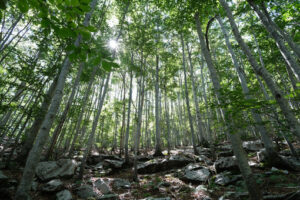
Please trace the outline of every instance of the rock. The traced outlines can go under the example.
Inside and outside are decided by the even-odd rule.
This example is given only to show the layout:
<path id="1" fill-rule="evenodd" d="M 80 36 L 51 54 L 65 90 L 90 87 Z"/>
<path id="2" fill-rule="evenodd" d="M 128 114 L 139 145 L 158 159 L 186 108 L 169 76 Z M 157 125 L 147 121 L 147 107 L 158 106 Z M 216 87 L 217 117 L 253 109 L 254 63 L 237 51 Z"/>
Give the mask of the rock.
<path id="1" fill-rule="evenodd" d="M 172 185 L 168 182 L 165 181 L 160 183 L 157 185 L 158 188 L 163 187 L 169 187 Z"/>
<path id="2" fill-rule="evenodd" d="M 111 160 L 105 159 L 107 160 L 104 160 L 103 164 L 103 168 L 108 169 L 106 168 L 110 168 L 114 170 L 114 169 L 118 169 L 122 168 L 122 167 L 124 163 L 123 161 L 115 160 Z"/>
<path id="3" fill-rule="evenodd" d="M 262 149 L 258 151 L 257 154 L 257 158 L 258 162 L 262 162 L 266 161 L 266 157 L 267 153 L 266 155 L 266 149 Z"/>
<path id="4" fill-rule="evenodd" d="M 101 191 L 102 194 L 108 194 L 112 193 L 109 187 L 105 182 L 100 179 L 98 179 L 95 183 L 95 187 L 100 191 Z"/>
<path id="5" fill-rule="evenodd" d="M 208 179 L 210 175 L 210 171 L 206 168 L 201 168 L 203 169 L 190 170 L 186 170 L 182 178 L 181 179 L 186 181 L 193 182 L 206 182 Z"/>
<path id="6" fill-rule="evenodd" d="M 61 159 L 57 161 L 52 161 L 42 162 L 38 163 L 37 167 L 35 172 L 39 179 L 40 179 L 43 181 L 47 181 L 56 178 L 69 178 L 73 176 L 75 172 L 76 164 L 74 160 L 66 159 Z"/>
<path id="7" fill-rule="evenodd" d="M 36 191 L 38 187 L 38 182 L 34 181 L 32 183 L 31 189 L 32 191 Z"/>
<path id="8" fill-rule="evenodd" d="M 121 179 L 118 178 L 114 180 L 113 183 L 113 187 L 117 188 L 118 189 L 122 188 L 123 189 L 129 189 L 131 187 L 131 183 L 127 180 L 123 179 Z"/>
<path id="9" fill-rule="evenodd" d="M 248 151 L 258 151 L 263 148 L 262 142 L 259 140 L 255 141 L 246 141 L 242 143 L 244 144 L 242 144 L 244 149 L 246 149 Z"/>
<path id="10" fill-rule="evenodd" d="M 195 188 L 195 192 L 202 191 L 207 191 L 207 189 L 205 185 L 199 185 Z"/>
<path id="11" fill-rule="evenodd" d="M 217 153 L 217 156 L 218 158 L 223 157 L 233 156 L 233 151 L 231 150 L 225 150 L 227 151 L 222 151 Z"/>
<path id="12" fill-rule="evenodd" d="M 200 155 L 204 155 L 208 157 L 212 157 L 211 156 L 212 153 L 210 148 L 197 147 L 198 154 Z"/>
<path id="13" fill-rule="evenodd" d="M 6 186 L 8 182 L 9 178 L 1 171 L 0 172 L 0 186 L 3 187 L 1 186 Z"/>
<path id="14" fill-rule="evenodd" d="M 97 195 L 94 191 L 92 186 L 88 185 L 83 185 L 79 187 L 76 190 L 76 194 L 77 194 L 79 198 L 88 199 L 86 198 L 96 197 Z"/>
<path id="15" fill-rule="evenodd" d="M 61 190 L 63 188 L 63 184 L 59 179 L 55 179 L 53 180 L 52 180 L 48 182 L 42 187 L 42 191 L 47 192 L 55 192 Z"/>
<path id="16" fill-rule="evenodd" d="M 197 161 L 199 162 L 203 162 L 207 165 L 212 165 L 213 164 L 211 160 L 211 158 L 210 160 L 207 156 L 203 155 L 198 155 L 200 156 L 196 156 Z"/>
<path id="17" fill-rule="evenodd" d="M 90 156 L 89 156 L 87 160 L 87 164 L 90 165 L 94 165 L 100 162 L 105 160 L 106 159 L 111 160 L 115 160 L 122 161 L 122 159 L 114 155 L 109 155 L 101 154 L 99 155 L 95 154 Z"/>
<path id="18" fill-rule="evenodd" d="M 173 156 L 172 156 L 167 160 L 168 159 L 163 160 L 163 166 L 164 164 L 166 168 L 169 169 L 179 168 L 184 166 L 194 161 L 192 159 L 185 156 L 175 155 Z"/>
<path id="19" fill-rule="evenodd" d="M 182 167 L 194 161 L 190 158 L 185 157 L 187 156 L 176 155 L 174 156 L 172 156 L 168 159 L 153 159 L 141 164 L 137 165 L 138 173 L 144 174 L 142 173 L 154 173 L 158 172 L 163 171 L 174 169 Z"/>
<path id="20" fill-rule="evenodd" d="M 300 161 L 294 158 L 295 157 L 290 157 L 280 156 L 282 160 L 288 164 L 290 169 L 288 170 L 296 171 L 300 171 Z"/>
<path id="21" fill-rule="evenodd" d="M 238 166 L 236 162 L 236 158 L 233 156 L 231 157 L 223 157 L 214 162 L 214 168 L 217 173 L 219 173 L 226 170 L 233 171 L 237 171 L 239 170 Z"/>
<path id="22" fill-rule="evenodd" d="M 56 200 L 71 200 L 73 199 L 72 196 L 71 192 L 68 190 L 63 190 L 59 192 L 56 194 Z"/>
<path id="23" fill-rule="evenodd" d="M 98 198 L 96 199 L 98 200 L 118 200 L 119 198 L 117 194 L 106 194 L 102 196 Z"/>
<path id="24" fill-rule="evenodd" d="M 149 197 L 143 200 L 171 200 L 171 198 L 169 197 L 167 197 L 155 198 L 153 197 Z"/>
<path id="25" fill-rule="evenodd" d="M 267 195 L 263 196 L 263 199 L 266 200 L 299 200 L 300 198 L 300 191 L 295 191 L 297 192 L 286 193 L 288 194 Z"/>
<path id="26" fill-rule="evenodd" d="M 216 175 L 215 182 L 216 184 L 224 186 L 234 182 L 237 181 L 237 180 L 242 178 L 242 176 L 240 175 L 232 175 L 231 172 L 223 172 L 221 173 Z"/>
<path id="27" fill-rule="evenodd" d="M 142 173 L 140 174 L 147 173 L 153 173 L 157 172 L 162 171 L 162 167 L 163 167 L 161 160 L 162 161 L 161 159 L 152 159 L 154 160 L 150 160 L 144 163 L 140 164 L 137 165 L 137 169 L 138 173 Z"/>

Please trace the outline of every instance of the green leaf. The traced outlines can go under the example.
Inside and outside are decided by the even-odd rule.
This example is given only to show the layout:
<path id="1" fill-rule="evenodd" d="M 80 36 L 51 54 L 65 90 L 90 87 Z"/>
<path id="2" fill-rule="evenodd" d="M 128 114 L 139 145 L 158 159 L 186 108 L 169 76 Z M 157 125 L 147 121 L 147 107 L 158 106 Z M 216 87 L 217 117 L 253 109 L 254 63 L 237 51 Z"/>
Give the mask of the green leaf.
<path id="1" fill-rule="evenodd" d="M 102 65 L 103 69 L 107 71 L 111 71 L 112 66 L 111 63 L 112 62 L 107 62 L 107 61 L 103 59 L 102 61 Z"/>
<path id="2" fill-rule="evenodd" d="M 27 0 L 19 0 L 17 4 L 17 6 L 20 10 L 23 14 L 24 13 L 28 12 L 29 8 L 29 5 Z"/>

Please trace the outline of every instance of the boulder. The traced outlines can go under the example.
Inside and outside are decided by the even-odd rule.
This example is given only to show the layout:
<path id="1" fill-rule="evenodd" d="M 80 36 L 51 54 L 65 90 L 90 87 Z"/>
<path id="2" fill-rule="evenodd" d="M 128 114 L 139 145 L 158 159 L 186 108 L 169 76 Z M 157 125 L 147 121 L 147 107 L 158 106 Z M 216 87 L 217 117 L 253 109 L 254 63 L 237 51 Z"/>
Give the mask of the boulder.
<path id="1" fill-rule="evenodd" d="M 89 156 L 87 160 L 87 164 L 92 165 L 94 165 L 98 163 L 107 159 L 110 160 L 115 160 L 122 161 L 122 159 L 114 155 L 110 155 L 102 154 L 99 155 L 96 154 Z"/>
<path id="2" fill-rule="evenodd" d="M 71 200 L 73 199 L 72 196 L 71 192 L 68 190 L 63 190 L 59 192 L 56 194 L 56 200 Z"/>
<path id="3" fill-rule="evenodd" d="M 239 170 L 238 166 L 236 162 L 236 158 L 233 156 L 231 157 L 223 157 L 214 162 L 214 168 L 217 173 L 219 173 L 226 170 L 233 171 L 237 171 Z"/>
<path id="4" fill-rule="evenodd" d="M 55 192 L 61 190 L 63 188 L 63 184 L 59 179 L 55 179 L 53 180 L 52 180 L 48 182 L 42 187 L 42 191 L 47 192 Z"/>
<path id="5" fill-rule="evenodd" d="M 152 159 L 154 160 L 150 160 L 144 163 L 139 164 L 137 165 L 137 169 L 138 173 L 144 174 L 145 173 L 153 173 L 157 172 L 162 171 L 162 166 L 163 168 L 162 161 L 161 159 Z"/>
<path id="6" fill-rule="evenodd" d="M 153 159 L 141 164 L 137 165 L 138 173 L 144 174 L 142 173 L 154 173 L 173 169 L 180 168 L 194 161 L 192 159 L 185 156 L 179 155 L 175 155 L 173 156 L 172 156 L 168 159 Z"/>
<path id="7" fill-rule="evenodd" d="M 222 151 L 217 153 L 217 156 L 218 158 L 223 157 L 233 156 L 233 151 L 231 150 L 225 150 L 227 151 Z"/>
<path id="8" fill-rule="evenodd" d="M 231 172 L 226 171 L 216 175 L 215 179 L 215 183 L 219 185 L 225 186 L 238 180 L 242 178 L 242 176 L 240 175 L 232 175 Z"/>
<path id="9" fill-rule="evenodd" d="M 200 156 L 196 156 L 196 160 L 199 162 L 203 162 L 207 165 L 212 165 L 213 164 L 211 160 L 211 158 L 210 160 L 207 156 L 203 155 L 198 155 Z"/>
<path id="10" fill-rule="evenodd" d="M 244 144 L 242 144 L 244 149 L 248 151 L 258 151 L 263 148 L 262 142 L 259 140 L 255 141 L 246 141 L 242 143 Z"/>
<path id="11" fill-rule="evenodd" d="M 95 183 L 95 187 L 103 194 L 108 194 L 112 193 L 109 187 L 105 182 L 100 179 L 98 179 Z"/>
<path id="12" fill-rule="evenodd" d="M 3 187 L 1 186 L 6 186 L 6 185 L 8 182 L 9 178 L 1 171 L 0 172 L 0 186 Z"/>
<path id="13" fill-rule="evenodd" d="M 262 149 L 258 151 L 257 154 L 257 158 L 258 162 L 264 162 L 266 159 L 266 154 L 267 156 L 266 149 Z"/>
<path id="14" fill-rule="evenodd" d="M 123 189 L 129 189 L 131 187 L 131 183 L 127 180 L 118 178 L 116 179 L 114 179 L 113 183 L 113 187 L 118 189 L 122 188 Z"/>
<path id="15" fill-rule="evenodd" d="M 97 195 L 94 191 L 92 186 L 88 185 L 83 185 L 79 187 L 75 190 L 75 191 L 79 198 L 87 199 L 93 197 L 97 197 Z"/>
<path id="16" fill-rule="evenodd" d="M 98 198 L 96 199 L 98 200 L 118 200 L 119 198 L 117 194 L 106 194 L 102 196 Z"/>
<path id="17" fill-rule="evenodd" d="M 69 178 L 73 176 L 75 172 L 76 167 L 76 163 L 74 160 L 66 159 L 61 159 L 57 161 L 50 161 L 42 162 L 38 163 L 37 167 L 35 172 L 39 179 L 43 180 L 41 181 L 47 181 L 56 178 Z"/>
<path id="18" fill-rule="evenodd" d="M 122 168 L 122 167 L 124 163 L 123 161 L 115 160 L 111 160 L 108 159 L 104 160 L 103 164 L 103 168 L 107 169 L 109 168 L 113 169 L 113 170 Z"/>
<path id="19" fill-rule="evenodd" d="M 181 179 L 185 181 L 194 182 L 206 182 L 208 179 L 210 175 L 210 171 L 206 168 L 201 168 L 203 169 L 187 170 L 186 170 L 182 178 Z"/>

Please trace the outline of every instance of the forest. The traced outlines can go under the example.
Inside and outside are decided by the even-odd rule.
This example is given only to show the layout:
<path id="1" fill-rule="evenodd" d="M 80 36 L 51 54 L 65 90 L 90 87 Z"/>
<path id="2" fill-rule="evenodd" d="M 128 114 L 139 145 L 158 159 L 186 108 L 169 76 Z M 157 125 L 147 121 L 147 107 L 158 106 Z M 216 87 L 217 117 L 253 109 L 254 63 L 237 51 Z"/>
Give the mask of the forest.
<path id="1" fill-rule="evenodd" d="M 168 200 L 300 200 L 300 13 L 300 2 L 296 0 L 0 0 L 0 200 L 116 200 L 121 199 Z"/>

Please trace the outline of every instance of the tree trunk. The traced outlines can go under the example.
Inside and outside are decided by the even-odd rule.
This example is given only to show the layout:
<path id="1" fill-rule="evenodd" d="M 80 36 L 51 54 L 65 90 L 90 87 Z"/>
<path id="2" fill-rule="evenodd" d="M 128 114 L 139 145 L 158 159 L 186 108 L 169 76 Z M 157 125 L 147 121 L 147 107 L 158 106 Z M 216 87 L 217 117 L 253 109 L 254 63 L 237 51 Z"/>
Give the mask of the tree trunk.
<path id="1" fill-rule="evenodd" d="M 264 68 L 260 66 L 259 65 L 250 50 L 250 49 L 247 44 L 243 41 L 233 17 L 232 13 L 229 7 L 225 1 L 224 0 L 220 0 L 221 5 L 224 7 L 225 11 L 231 25 L 232 30 L 237 41 L 247 57 L 251 65 L 255 72 L 263 78 L 274 97 L 281 109 L 281 110 L 287 121 L 291 131 L 293 135 L 295 135 L 298 139 L 300 142 L 300 126 L 295 116 L 291 110 L 289 106 L 288 102 L 284 97 L 280 89 L 277 85 L 273 80 L 269 72 Z"/>
<path id="2" fill-rule="evenodd" d="M 129 158 L 128 145 L 129 137 L 130 121 L 131 104 L 132 100 L 132 85 L 133 73 L 134 72 L 130 71 L 130 78 L 129 95 L 128 105 L 127 118 L 126 128 L 125 139 L 125 163 L 128 164 L 129 164 Z M 133 55 L 132 53 L 131 59 L 132 65 L 133 63 Z"/>
<path id="3" fill-rule="evenodd" d="M 35 172 L 36 167 L 40 159 L 40 156 L 44 145 L 47 140 L 52 125 L 55 117 L 60 105 L 61 100 L 63 95 L 63 91 L 66 79 L 71 63 L 68 57 L 67 57 L 64 62 L 59 76 L 58 81 L 50 107 L 44 119 L 35 142 L 28 156 L 26 163 L 21 180 L 16 193 L 16 200 L 22 200 L 30 198 L 28 193 L 31 187 Z M 91 16 L 93 11 L 96 6 L 97 0 L 93 0 L 90 5 L 91 5 L 91 11 L 85 15 L 84 26 L 88 26 Z M 75 47 L 79 47 L 81 40 L 80 34 L 75 41 Z"/>
<path id="4" fill-rule="evenodd" d="M 79 66 L 78 72 L 77 73 L 76 78 L 73 84 L 72 91 L 70 95 L 67 103 L 61 117 L 55 130 L 54 131 L 49 149 L 48 150 L 45 157 L 45 160 L 48 160 L 52 153 L 55 145 L 59 136 L 65 121 L 67 117 L 67 115 L 71 106 L 77 89 L 80 81 L 80 79 L 84 65 L 84 63 L 81 63 Z"/>
<path id="5" fill-rule="evenodd" d="M 233 150 L 238 162 L 239 168 L 241 172 L 245 182 L 251 199 L 254 200 L 258 200 L 262 199 L 262 194 L 257 186 L 256 182 L 249 165 L 248 164 L 247 156 L 242 146 L 242 143 L 240 138 L 239 133 L 227 133 L 228 137 L 230 140 Z M 213 63 L 210 53 L 207 48 L 205 44 L 204 36 L 202 31 L 198 13 L 196 13 L 195 16 L 197 30 L 200 42 L 202 52 L 204 55 L 208 68 L 210 72 L 211 79 L 216 95 L 218 104 L 220 104 L 220 100 L 223 98 L 220 92 L 221 87 L 218 75 L 214 64 Z M 229 129 L 230 130 L 231 125 L 231 121 L 226 114 L 226 110 L 221 109 L 221 115 L 224 121 Z M 220 0 L 221 3 L 224 0 Z"/>
<path id="6" fill-rule="evenodd" d="M 107 76 L 103 91 L 103 94 L 100 93 L 102 93 L 102 89 L 99 93 L 99 100 L 100 98 L 102 99 L 98 101 L 97 112 L 97 113 L 94 119 L 91 132 L 89 136 L 87 147 L 85 151 L 82 159 L 81 162 L 79 174 L 79 179 L 81 179 L 83 178 L 83 174 L 86 163 L 87 158 L 93 145 L 94 141 L 94 137 L 97 126 L 102 109 L 105 98 L 108 88 L 111 73 L 109 71 L 109 74 Z"/>
<path id="7" fill-rule="evenodd" d="M 159 55 L 156 55 L 156 62 L 155 79 L 155 124 L 156 136 L 155 151 L 154 156 L 163 156 L 161 148 L 161 135 L 160 130 L 161 132 L 160 125 L 160 115 L 159 104 L 160 106 L 159 97 Z"/>
<path id="8" fill-rule="evenodd" d="M 198 154 L 196 142 L 196 139 L 194 131 L 193 121 L 190 109 L 189 98 L 189 96 L 187 84 L 187 77 L 186 72 L 185 59 L 184 42 L 182 34 L 181 35 L 182 54 L 182 62 L 184 73 L 184 77 L 185 95 L 187 108 L 188 116 L 190 127 L 191 134 L 192 138 L 192 143 L 195 156 L 196 155 Z"/>
<path id="9" fill-rule="evenodd" d="M 188 43 L 186 44 L 187 48 L 188 56 L 190 64 L 190 73 L 192 84 L 193 98 L 195 105 L 197 123 L 197 126 L 200 138 L 200 144 L 204 146 L 207 146 L 207 142 L 205 138 L 204 137 L 204 131 L 202 118 L 200 112 L 198 100 L 196 84 L 195 83 L 194 72 L 192 60 L 191 53 Z"/>

